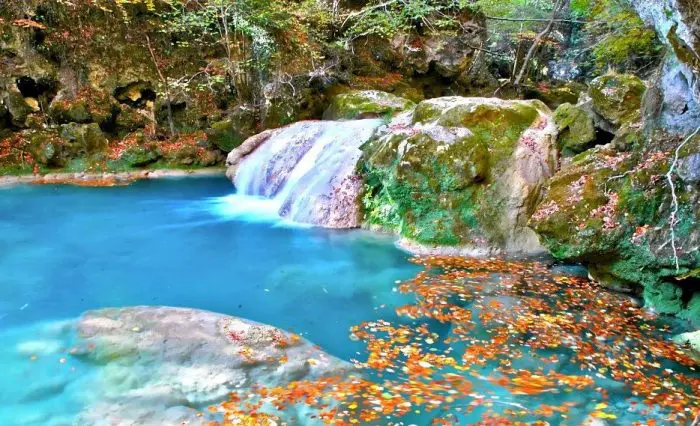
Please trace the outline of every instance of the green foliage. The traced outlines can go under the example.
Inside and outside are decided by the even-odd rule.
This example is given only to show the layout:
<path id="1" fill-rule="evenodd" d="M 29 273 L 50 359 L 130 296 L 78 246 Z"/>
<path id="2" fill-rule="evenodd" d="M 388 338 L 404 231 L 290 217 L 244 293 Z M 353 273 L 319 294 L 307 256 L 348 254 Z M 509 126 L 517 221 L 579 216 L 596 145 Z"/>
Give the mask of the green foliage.
<path id="1" fill-rule="evenodd" d="M 388 38 L 400 32 L 411 32 L 417 30 L 425 30 L 454 29 L 458 28 L 458 23 L 454 16 L 459 12 L 472 9 L 473 5 L 470 1 L 462 0 L 417 0 L 393 1 L 373 0 L 366 5 L 358 12 L 352 13 L 347 19 L 351 23 L 347 33 L 349 40 L 364 36 L 376 36 Z"/>
<path id="2" fill-rule="evenodd" d="M 251 56 L 244 60 L 245 64 L 254 67 L 263 68 L 267 66 L 275 51 L 275 41 L 272 34 L 290 24 L 290 17 L 281 1 L 247 0 L 242 1 L 226 0 L 212 0 L 199 3 L 196 8 L 184 3 L 170 12 L 162 14 L 167 30 L 185 40 L 190 40 L 202 37 L 214 42 L 221 42 L 225 49 L 231 49 L 233 43 L 240 43 L 242 38 L 250 41 Z"/>
<path id="3" fill-rule="evenodd" d="M 578 0 L 585 2 L 594 3 L 588 18 L 595 23 L 586 26 L 586 32 L 594 41 L 595 46 L 592 51 L 592 61 L 596 71 L 603 72 L 609 68 L 615 68 L 619 70 L 636 70 L 651 63 L 660 54 L 661 46 L 654 30 L 645 26 L 644 22 L 627 3 L 620 0 Z"/>

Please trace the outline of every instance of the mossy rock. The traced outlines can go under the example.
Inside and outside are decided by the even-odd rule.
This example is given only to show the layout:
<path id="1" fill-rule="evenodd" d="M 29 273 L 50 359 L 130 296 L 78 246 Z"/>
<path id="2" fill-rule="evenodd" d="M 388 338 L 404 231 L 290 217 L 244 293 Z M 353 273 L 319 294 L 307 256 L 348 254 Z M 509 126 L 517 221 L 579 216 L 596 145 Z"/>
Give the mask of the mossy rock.
<path id="1" fill-rule="evenodd" d="M 419 243 L 435 245 L 470 245 L 503 249 L 529 231 L 521 229 L 514 210 L 533 208 L 539 192 L 534 182 L 545 177 L 532 174 L 532 187 L 522 181 L 519 168 L 521 158 L 517 153 L 521 143 L 531 143 L 535 155 L 542 155 L 548 174 L 554 166 L 548 159 L 554 150 L 554 127 L 547 108 L 540 101 L 504 101 L 496 99 L 448 97 L 423 101 L 413 110 L 399 115 L 362 147 L 363 153 L 360 165 L 365 181 L 365 194 L 362 200 L 366 223 L 396 232 Z M 526 129 L 535 129 L 531 139 L 522 138 Z M 549 128 L 551 132 L 545 137 L 536 132 Z"/>
<path id="2" fill-rule="evenodd" d="M 114 123 L 118 132 L 124 133 L 125 132 L 133 132 L 146 127 L 152 121 L 147 115 L 135 108 L 125 105 L 121 105 L 118 113 L 115 118 Z"/>
<path id="3" fill-rule="evenodd" d="M 63 142 L 55 131 L 50 130 L 34 132 L 29 138 L 30 143 L 29 148 L 30 154 L 33 160 L 40 165 L 51 167 L 60 167 L 64 165 L 64 159 L 62 158 Z"/>
<path id="4" fill-rule="evenodd" d="M 207 137 L 210 142 L 224 152 L 229 152 L 240 145 L 246 139 L 255 133 L 255 120 L 254 115 L 251 111 L 240 108 L 238 108 L 229 118 L 213 123 L 210 128 L 206 131 Z"/>
<path id="5" fill-rule="evenodd" d="M 679 286 L 669 282 L 654 282 L 644 287 L 644 299 L 647 304 L 654 307 L 657 312 L 665 314 L 678 314 L 682 311 L 684 306 L 683 297 L 683 291 Z"/>
<path id="6" fill-rule="evenodd" d="M 700 268 L 700 253 L 695 248 L 700 242 L 700 210 L 696 208 L 700 200 L 700 190 L 692 185 L 680 185 L 680 178 L 675 185 L 678 209 L 672 235 L 670 224 L 672 197 L 668 186 L 663 184 L 671 163 L 673 152 L 645 151 L 618 152 L 611 146 L 595 148 L 573 157 L 572 162 L 549 181 L 546 195 L 530 221 L 540 240 L 556 258 L 569 262 L 583 262 L 591 265 L 592 276 L 611 288 L 643 292 L 646 303 L 662 313 L 684 316 L 699 320 L 697 306 L 688 303 L 700 289 L 692 274 Z M 692 155 L 692 150 L 680 155 Z M 671 245 L 674 238 L 676 250 Z"/>
<path id="7" fill-rule="evenodd" d="M 103 152 L 107 148 L 108 141 L 104 134 L 97 123 L 84 124 L 70 123 L 61 126 L 60 137 L 64 139 L 71 153 L 75 156 L 83 154 L 90 155 Z"/>
<path id="8" fill-rule="evenodd" d="M 691 297 L 685 308 L 680 315 L 681 317 L 691 321 L 697 326 L 700 326 L 700 289 L 697 290 Z M 700 345 L 698 349 L 700 352 Z"/>
<path id="9" fill-rule="evenodd" d="M 571 82 L 563 85 L 551 87 L 537 87 L 531 86 L 525 88 L 525 94 L 526 99 L 538 99 L 545 103 L 550 108 L 555 109 L 566 103 L 575 104 L 577 103 L 581 92 L 585 92 L 588 87 L 584 84 L 575 82 Z"/>
<path id="10" fill-rule="evenodd" d="M 596 138 L 596 131 L 593 121 L 587 113 L 582 109 L 569 103 L 564 103 L 557 108 L 554 114 L 554 120 L 559 131 L 558 144 L 560 151 L 567 155 L 571 155 L 579 153 L 589 149 Z"/>
<path id="11" fill-rule="evenodd" d="M 330 105 L 323 115 L 324 120 L 333 120 L 352 119 L 390 116 L 396 113 L 410 109 L 415 105 L 413 102 L 389 93 L 373 90 L 357 91 L 341 94 L 334 97 Z"/>
<path id="12" fill-rule="evenodd" d="M 75 96 L 65 91 L 59 93 L 49 106 L 48 115 L 55 123 L 62 124 L 75 123 L 84 124 L 94 122 L 99 124 L 103 124 L 112 121 L 119 110 L 119 106 L 109 93 L 103 90 L 87 86 L 80 89 Z"/>
<path id="13" fill-rule="evenodd" d="M 144 167 L 158 161 L 162 156 L 160 152 L 158 151 L 156 146 L 145 146 L 137 145 L 127 149 L 121 154 L 119 159 L 131 167 Z"/>
<path id="14" fill-rule="evenodd" d="M 620 126 L 627 122 L 635 121 L 640 115 L 642 99 L 646 90 L 646 86 L 643 81 L 634 75 L 626 74 L 608 74 L 595 79 L 590 83 L 588 93 L 592 101 L 592 107 L 595 112 L 615 126 Z"/>
<path id="15" fill-rule="evenodd" d="M 18 90 L 12 88 L 6 92 L 2 100 L 11 118 L 11 123 L 17 127 L 25 127 L 27 118 L 34 110 L 30 104 L 28 104 L 26 100 Z"/>

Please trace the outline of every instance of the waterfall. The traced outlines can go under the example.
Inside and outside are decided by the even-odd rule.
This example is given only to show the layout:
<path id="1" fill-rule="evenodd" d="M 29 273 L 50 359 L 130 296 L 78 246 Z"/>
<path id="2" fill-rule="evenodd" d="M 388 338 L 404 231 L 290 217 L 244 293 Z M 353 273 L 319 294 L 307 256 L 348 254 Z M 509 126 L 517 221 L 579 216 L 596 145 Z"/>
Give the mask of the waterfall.
<path id="1" fill-rule="evenodd" d="M 357 197 L 361 188 L 361 183 L 355 172 L 357 162 L 361 155 L 360 146 L 370 138 L 382 121 L 375 119 L 349 121 L 309 121 L 299 122 L 282 129 L 245 158 L 237 169 L 234 182 L 238 194 L 263 197 L 272 201 L 279 215 L 291 221 L 334 228 L 346 228 L 359 226 L 360 221 Z"/>

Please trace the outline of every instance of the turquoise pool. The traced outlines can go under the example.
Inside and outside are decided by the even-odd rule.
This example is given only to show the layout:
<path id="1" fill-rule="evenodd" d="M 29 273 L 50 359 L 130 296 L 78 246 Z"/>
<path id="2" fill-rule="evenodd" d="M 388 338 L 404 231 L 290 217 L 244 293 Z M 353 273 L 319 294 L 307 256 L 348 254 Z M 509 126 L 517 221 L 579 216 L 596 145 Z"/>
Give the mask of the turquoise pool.
<path id="1" fill-rule="evenodd" d="M 97 401 L 98 387 L 109 375 L 115 393 L 139 387 L 138 377 L 115 375 L 114 368 L 80 362 L 67 352 L 76 336 L 67 322 L 88 310 L 139 305 L 158 305 L 197 308 L 258 321 L 300 334 L 329 353 L 345 360 L 366 359 L 365 345 L 349 337 L 350 328 L 365 321 L 384 320 L 401 325 L 407 319 L 397 317 L 395 309 L 416 299 L 396 291 L 397 283 L 414 277 L 420 268 L 408 261 L 408 255 L 395 248 L 391 237 L 362 231 L 334 231 L 298 226 L 280 220 L 276 215 L 277 205 L 269 200 L 235 195 L 230 183 L 222 178 L 144 180 L 128 187 L 90 188 L 63 186 L 19 186 L 0 189 L 0 369 L 0 425 L 74 425 L 76 415 Z M 498 411 L 571 403 L 568 419 L 558 417 L 549 424 L 579 424 L 601 404 L 600 391 L 548 392 L 533 396 L 513 394 L 484 377 L 477 378 L 473 392 L 454 399 L 464 406 L 487 395 Z M 605 405 L 627 421 L 649 418 L 663 419 L 664 412 L 636 409 L 641 405 L 623 384 L 600 375 L 595 384 L 611 396 Z M 380 424 L 428 424 L 433 417 L 452 413 L 456 423 L 471 424 L 486 412 L 482 406 L 473 412 L 451 412 L 452 406 L 430 413 L 414 412 L 401 419 L 384 419 Z M 486 280 L 485 299 L 500 306 L 518 306 L 521 297 L 488 296 L 500 285 L 498 276 Z M 553 366 L 570 375 L 581 373 L 577 366 L 561 362 L 554 366 L 526 357 L 519 362 L 527 368 L 547 370 Z M 444 338 L 450 331 L 447 327 L 432 322 L 429 329 Z M 473 336 L 488 340 L 490 330 L 476 328 Z M 550 354 L 567 361 L 573 354 L 568 350 Z M 494 365 L 485 364 L 476 375 L 488 376 Z M 472 302 L 475 315 L 486 308 Z M 189 408 L 205 409 L 213 400 Z M 534 413 L 529 420 L 548 418 Z M 456 344 L 456 351 L 464 350 L 464 345 Z M 683 330 L 677 323 L 673 332 Z"/>

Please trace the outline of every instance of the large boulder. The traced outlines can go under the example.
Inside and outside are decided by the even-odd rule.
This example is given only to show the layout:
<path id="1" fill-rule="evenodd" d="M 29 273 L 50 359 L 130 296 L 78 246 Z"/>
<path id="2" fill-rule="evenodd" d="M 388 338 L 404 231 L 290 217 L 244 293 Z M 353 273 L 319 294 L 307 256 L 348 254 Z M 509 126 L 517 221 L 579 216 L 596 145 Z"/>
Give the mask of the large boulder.
<path id="1" fill-rule="evenodd" d="M 255 119 L 253 111 L 250 109 L 239 107 L 227 118 L 213 123 L 206 132 L 209 141 L 221 150 L 225 152 L 229 152 L 238 147 L 247 138 L 255 134 Z"/>
<path id="2" fill-rule="evenodd" d="M 380 117 L 390 115 L 409 109 L 416 104 L 408 100 L 389 93 L 373 90 L 367 90 L 365 91 L 355 91 L 338 95 L 333 98 L 329 107 L 324 113 L 323 118 L 327 120 L 335 120 Z"/>
<path id="3" fill-rule="evenodd" d="M 77 155 L 85 154 L 88 155 L 97 154 L 103 152 L 107 146 L 108 141 L 104 134 L 97 123 L 83 124 L 70 123 L 61 126 L 60 137 L 64 139 L 71 152 Z"/>
<path id="4" fill-rule="evenodd" d="M 326 376 L 343 376 L 351 373 L 351 365 L 325 353 L 305 339 L 270 326 L 242 319 L 199 310 L 163 307 L 134 307 L 87 312 L 76 323 L 78 338 L 70 355 L 98 368 L 99 373 L 90 385 L 94 390 L 84 411 L 79 415 L 77 424 L 207 424 L 208 416 L 197 412 L 226 399 L 235 390 L 256 403 L 254 388 L 260 386 L 284 386 L 298 380 L 311 380 Z M 279 415 L 289 423 L 314 421 L 304 417 L 310 413 L 304 407 L 292 406 Z"/>
<path id="5" fill-rule="evenodd" d="M 410 240 L 427 245 L 466 246 L 488 251 L 506 251 L 514 253 L 533 253 L 541 250 L 534 233 L 527 226 L 527 220 L 540 199 L 542 185 L 552 174 L 556 166 L 556 130 L 550 110 L 541 101 L 508 101 L 492 98 L 445 97 L 423 101 L 412 111 L 400 115 L 377 133 L 363 148 L 364 154 L 359 164 L 367 187 L 362 200 L 366 221 L 371 225 L 394 231 Z"/>
<path id="6" fill-rule="evenodd" d="M 31 113 L 36 112 L 36 107 L 22 95 L 15 85 L 9 85 L 6 91 L 0 90 L 0 104 L 2 104 L 9 114 L 11 124 L 16 127 L 25 127 L 28 117 Z"/>

